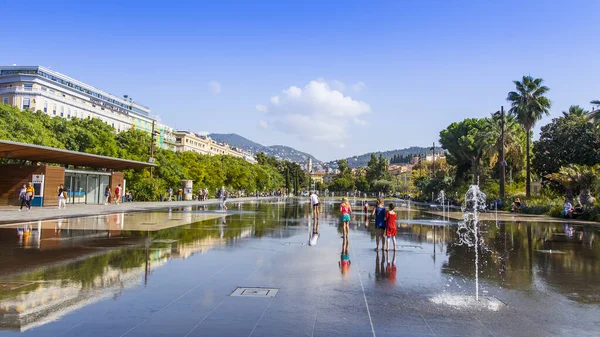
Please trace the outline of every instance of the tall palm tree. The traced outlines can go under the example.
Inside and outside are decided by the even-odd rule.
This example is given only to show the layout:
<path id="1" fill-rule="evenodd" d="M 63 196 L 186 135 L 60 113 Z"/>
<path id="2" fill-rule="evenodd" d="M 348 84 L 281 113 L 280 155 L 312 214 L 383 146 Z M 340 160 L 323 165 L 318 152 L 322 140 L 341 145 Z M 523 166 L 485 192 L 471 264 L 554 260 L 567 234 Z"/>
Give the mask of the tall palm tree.
<path id="1" fill-rule="evenodd" d="M 490 141 L 488 150 L 492 153 L 497 151 L 498 157 L 492 156 L 491 161 L 491 165 L 502 165 L 499 169 L 505 170 L 506 163 L 501 163 L 501 154 L 503 150 L 505 159 L 512 159 L 513 162 L 517 163 L 519 158 L 522 158 L 523 153 L 522 140 L 525 134 L 523 129 L 512 114 L 503 114 L 499 111 L 490 115 L 492 116 L 486 119 L 486 136 Z M 500 173 L 501 185 L 503 187 L 505 177 L 505 173 L 501 171 Z M 502 145 L 502 127 L 504 126 L 504 142 Z M 504 125 L 503 124 L 502 118 L 504 118 Z M 501 186 L 501 191 L 504 189 Z"/>
<path id="2" fill-rule="evenodd" d="M 527 134 L 526 145 L 526 196 L 530 197 L 531 185 L 530 154 L 531 130 L 537 122 L 545 115 L 549 115 L 549 109 L 551 105 L 550 101 L 545 95 L 550 89 L 543 85 L 543 79 L 539 78 L 534 79 L 532 76 L 523 76 L 522 81 L 514 81 L 517 90 L 509 92 L 507 99 L 511 104 L 511 109 L 508 111 L 513 114 L 519 123 L 524 127 Z"/>
<path id="3" fill-rule="evenodd" d="M 590 112 L 586 110 L 578 105 L 571 105 L 568 111 L 564 111 L 562 112 L 564 117 L 571 116 L 579 117 L 583 118 L 587 118 Z"/>

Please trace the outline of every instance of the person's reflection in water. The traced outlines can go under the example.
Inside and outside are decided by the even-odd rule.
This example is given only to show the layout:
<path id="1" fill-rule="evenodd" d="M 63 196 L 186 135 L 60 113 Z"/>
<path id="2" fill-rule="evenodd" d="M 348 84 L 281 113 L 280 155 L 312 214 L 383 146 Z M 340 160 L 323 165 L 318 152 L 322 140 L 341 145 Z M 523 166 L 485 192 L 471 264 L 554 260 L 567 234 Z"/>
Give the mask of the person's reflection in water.
<path id="1" fill-rule="evenodd" d="M 381 260 L 380 257 L 380 253 L 378 250 L 376 253 L 376 258 L 375 263 L 376 261 L 375 272 L 375 279 L 378 281 L 384 280 L 386 276 L 385 271 L 385 254 L 383 250 L 381 253 Z"/>
<path id="2" fill-rule="evenodd" d="M 224 214 L 221 218 L 221 225 L 219 226 L 220 238 L 222 239 L 224 236 L 224 229 L 227 224 L 226 221 L 226 217 Z"/>
<path id="3" fill-rule="evenodd" d="M 351 263 L 349 254 L 348 250 L 349 242 L 347 235 L 343 239 L 342 251 L 341 252 L 339 266 L 342 275 L 347 276 L 347 274 L 350 268 Z"/>
<path id="4" fill-rule="evenodd" d="M 369 222 L 369 218 L 367 213 L 364 217 L 364 225 L 365 229 L 368 228 Z"/>
<path id="5" fill-rule="evenodd" d="M 320 236 L 318 229 L 319 225 L 319 220 L 317 217 L 312 227 L 312 233 L 309 238 L 309 245 L 312 246 L 316 245 L 318 240 Z"/>
<path id="6" fill-rule="evenodd" d="M 395 285 L 396 281 L 396 277 L 397 269 L 395 264 L 396 260 L 396 251 L 393 251 L 393 253 L 387 253 L 387 261 L 385 273 L 386 273 L 386 280 L 387 278 L 389 284 L 391 285 Z M 392 259 L 390 262 L 390 255 L 392 255 Z"/>

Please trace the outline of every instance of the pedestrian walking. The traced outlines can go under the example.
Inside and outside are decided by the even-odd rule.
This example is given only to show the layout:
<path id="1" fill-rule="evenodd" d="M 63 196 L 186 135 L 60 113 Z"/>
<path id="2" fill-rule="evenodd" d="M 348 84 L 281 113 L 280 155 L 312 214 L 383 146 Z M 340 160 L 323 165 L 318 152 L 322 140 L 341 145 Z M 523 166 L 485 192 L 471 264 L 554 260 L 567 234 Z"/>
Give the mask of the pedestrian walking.
<path id="1" fill-rule="evenodd" d="M 26 197 L 27 187 L 24 183 L 21 188 L 19 194 L 20 205 L 19 212 L 21 212 L 23 208 L 23 206 L 26 206 L 27 204 Z M 27 211 L 27 206 L 26 209 Z"/>
<path id="2" fill-rule="evenodd" d="M 120 202 L 121 194 L 121 186 L 119 183 L 118 185 L 115 189 L 115 203 L 117 206 Z"/>
<path id="3" fill-rule="evenodd" d="M 351 207 L 346 197 L 344 197 L 340 206 L 341 220 L 343 224 L 343 237 L 347 238 L 349 233 L 349 224 L 351 220 L 351 216 L 350 215 L 352 211 Z"/>
<path id="4" fill-rule="evenodd" d="M 29 182 L 26 187 L 25 199 L 26 211 L 32 210 L 31 209 L 31 203 L 34 198 L 34 192 L 35 192 L 33 187 L 32 182 Z"/>
<path id="5" fill-rule="evenodd" d="M 389 250 L 389 244 L 390 238 L 393 242 L 394 252 L 396 249 L 396 243 L 397 225 L 396 223 L 397 215 L 394 210 L 395 206 L 394 203 L 390 203 L 387 211 L 385 217 L 386 222 L 387 250 Z"/>
<path id="6" fill-rule="evenodd" d="M 168 190 L 168 194 L 169 196 L 168 201 L 172 201 L 173 191 L 173 190 L 170 186 Z"/>
<path id="7" fill-rule="evenodd" d="M 227 191 L 223 192 L 222 208 L 225 210 L 228 210 L 227 205 L 226 207 L 227 199 L 227 192 L 225 192 Z"/>
<path id="8" fill-rule="evenodd" d="M 67 192 L 63 185 L 61 183 L 57 189 L 58 193 L 58 209 L 65 208 L 66 208 L 66 200 Z"/>
<path id="9" fill-rule="evenodd" d="M 106 186 L 104 194 L 105 198 L 105 202 L 104 205 L 108 205 L 110 196 L 111 194 L 111 188 L 110 186 Z"/>

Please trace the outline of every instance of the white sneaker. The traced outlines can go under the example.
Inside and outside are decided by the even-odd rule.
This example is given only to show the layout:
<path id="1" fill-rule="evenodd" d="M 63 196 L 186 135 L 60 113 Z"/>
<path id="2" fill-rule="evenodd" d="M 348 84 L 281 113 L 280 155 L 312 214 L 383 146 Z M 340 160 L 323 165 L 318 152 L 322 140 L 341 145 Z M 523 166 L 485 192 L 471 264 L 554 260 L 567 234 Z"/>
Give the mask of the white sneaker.
<path id="1" fill-rule="evenodd" d="M 20 209 L 17 211 L 22 212 L 22 210 Z"/>

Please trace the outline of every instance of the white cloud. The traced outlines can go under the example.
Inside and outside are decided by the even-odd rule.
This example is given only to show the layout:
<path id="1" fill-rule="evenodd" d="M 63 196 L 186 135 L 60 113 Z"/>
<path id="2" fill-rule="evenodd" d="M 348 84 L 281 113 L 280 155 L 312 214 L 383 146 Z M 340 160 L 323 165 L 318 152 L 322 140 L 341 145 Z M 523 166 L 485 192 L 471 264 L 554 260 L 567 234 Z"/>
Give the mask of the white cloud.
<path id="1" fill-rule="evenodd" d="M 257 110 L 263 112 L 268 111 L 268 125 L 282 132 L 295 135 L 304 140 L 323 142 L 336 147 L 344 147 L 343 139 L 348 138 L 349 131 L 352 126 L 365 124 L 361 117 L 371 112 L 371 108 L 366 102 L 355 100 L 339 91 L 334 89 L 323 79 L 312 81 L 302 88 L 292 86 L 283 90 L 281 95 L 272 97 L 269 105 L 256 105 Z"/>
<path id="2" fill-rule="evenodd" d="M 352 85 L 352 88 L 354 92 L 359 92 L 363 91 L 367 89 L 367 87 L 365 83 L 361 81 L 358 82 Z"/>
<path id="3" fill-rule="evenodd" d="M 221 91 L 221 86 L 220 82 L 216 81 L 212 80 L 214 81 L 210 81 L 208 85 L 209 85 L 210 90 L 213 95 L 218 95 Z"/>

